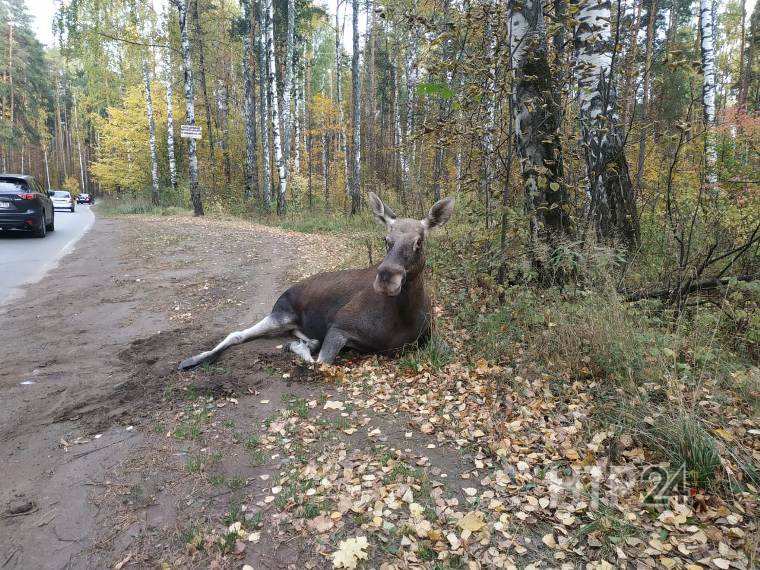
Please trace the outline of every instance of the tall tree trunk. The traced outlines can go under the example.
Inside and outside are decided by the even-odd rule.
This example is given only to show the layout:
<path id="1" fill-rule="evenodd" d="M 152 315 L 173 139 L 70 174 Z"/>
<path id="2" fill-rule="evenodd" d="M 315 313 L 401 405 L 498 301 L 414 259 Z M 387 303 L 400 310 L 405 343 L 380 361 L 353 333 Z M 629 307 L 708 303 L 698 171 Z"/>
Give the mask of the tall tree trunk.
<path id="1" fill-rule="evenodd" d="M 644 2 L 640 0 L 636 3 L 635 13 L 629 33 L 629 44 L 626 52 L 624 68 L 628 71 L 625 75 L 621 99 L 622 101 L 622 107 L 621 124 L 626 127 L 635 107 L 636 98 L 635 79 L 637 79 L 637 74 L 635 73 L 638 50 L 638 34 L 641 27 L 641 13 L 643 8 Z M 618 20 L 622 18 L 624 14 L 618 14 Z"/>
<path id="2" fill-rule="evenodd" d="M 158 206 L 160 202 L 158 172 L 158 163 L 156 139 L 151 87 L 150 72 L 148 64 L 147 57 L 143 56 L 143 75 L 145 90 L 146 110 L 149 129 L 149 141 L 151 160 L 151 177 L 152 185 L 151 198 L 154 206 Z"/>
<path id="3" fill-rule="evenodd" d="M 193 0 L 193 5 L 192 14 L 196 44 L 198 51 L 199 77 L 204 101 L 204 106 L 205 110 L 208 142 L 211 163 L 214 164 L 215 160 L 215 145 L 214 134 L 212 130 L 212 114 L 208 91 L 206 76 L 206 70 L 203 37 L 203 32 L 200 20 L 200 15 L 198 7 L 198 0 Z"/>
<path id="4" fill-rule="evenodd" d="M 284 71 L 283 92 L 283 103 L 282 118 L 284 134 L 284 157 L 286 172 L 290 167 L 290 159 L 292 140 L 291 140 L 293 117 L 291 109 L 293 96 L 293 69 L 294 47 L 295 21 L 295 0 L 287 0 L 287 16 L 286 47 Z"/>
<path id="5" fill-rule="evenodd" d="M 7 152 L 8 158 L 8 165 L 9 169 L 13 169 L 12 155 L 15 121 L 14 112 L 15 108 L 14 103 L 14 99 L 15 95 L 13 81 L 13 69 L 14 24 L 9 21 L 8 28 L 8 64 L 7 77 L 9 102 L 9 123 L 10 127 L 8 133 L 8 148 Z"/>
<path id="6" fill-rule="evenodd" d="M 264 210 L 268 212 L 271 207 L 271 192 L 272 188 L 271 179 L 270 135 L 269 130 L 269 99 L 267 90 L 268 56 L 265 48 L 266 44 L 266 17 L 261 2 L 267 0 L 258 0 L 255 5 L 258 22 L 258 32 L 256 36 L 256 44 L 258 55 L 260 118 L 262 151 L 262 205 Z"/>
<path id="7" fill-rule="evenodd" d="M 186 123 L 195 126 L 194 89 L 192 71 L 191 48 L 188 29 L 188 3 L 192 0 L 173 0 L 178 8 L 183 62 L 184 84 L 186 107 Z M 191 138 L 188 142 L 188 163 L 190 182 L 190 192 L 194 215 L 199 216 L 204 215 L 201 195 L 198 183 L 198 167 L 196 141 Z"/>
<path id="8" fill-rule="evenodd" d="M 496 127 L 496 84 L 495 79 L 497 70 L 496 59 L 496 39 L 493 33 L 491 22 L 492 15 L 489 14 L 485 32 L 488 54 L 488 75 L 486 101 L 486 118 L 483 139 L 483 153 L 484 169 L 482 180 L 483 197 L 485 204 L 485 225 L 487 229 L 490 225 L 491 195 L 494 178 L 494 138 Z"/>
<path id="9" fill-rule="evenodd" d="M 229 136 L 228 115 L 229 93 L 225 78 L 218 78 L 217 81 L 216 95 L 218 115 L 218 122 L 221 133 L 220 139 L 222 152 L 223 163 L 225 180 L 228 187 L 231 185 L 231 163 L 229 151 Z"/>
<path id="10" fill-rule="evenodd" d="M 401 177 L 401 183 L 399 186 L 399 202 L 406 205 L 406 197 L 410 190 L 410 174 L 406 143 L 402 130 L 402 120 L 400 106 L 400 93 L 399 86 L 400 78 L 399 67 L 397 64 L 394 68 L 394 93 L 393 112 L 395 145 L 397 150 L 397 156 Z"/>
<path id="11" fill-rule="evenodd" d="M 641 124 L 639 134 L 639 139 L 638 156 L 636 178 L 636 190 L 640 192 L 642 185 L 642 181 L 646 148 L 646 142 L 649 123 L 649 118 L 650 82 L 654 39 L 655 33 L 655 24 L 658 12 L 658 0 L 652 0 L 650 5 L 647 24 L 646 39 L 642 88 L 642 101 Z"/>
<path id="12" fill-rule="evenodd" d="M 516 145 L 520 162 L 526 207 L 529 214 L 530 231 L 536 263 L 541 266 L 540 247 L 542 243 L 554 244 L 570 231 L 570 220 L 567 214 L 567 193 L 563 179 L 562 148 L 559 137 L 559 120 L 560 112 L 549 63 L 543 4 L 540 0 L 510 0 L 510 34 L 512 57 L 512 65 L 515 75 L 512 98 Z"/>
<path id="13" fill-rule="evenodd" d="M 266 10 L 266 48 L 269 61 L 267 86 L 271 107 L 270 111 L 275 163 L 278 171 L 279 183 L 277 201 L 277 211 L 279 215 L 284 215 L 286 208 L 287 177 L 281 139 L 279 120 L 279 97 L 276 73 L 274 46 L 274 33 L 273 0 L 265 0 Z"/>
<path id="14" fill-rule="evenodd" d="M 51 188 L 50 179 L 49 167 L 48 158 L 48 148 L 46 144 L 43 148 L 44 156 L 44 160 L 45 170 L 47 185 L 47 189 L 49 192 Z"/>
<path id="15" fill-rule="evenodd" d="M 245 180 L 245 198 L 249 200 L 258 189 L 258 164 L 256 154 L 256 119 L 255 98 L 252 65 L 253 54 L 251 37 L 253 29 L 253 14 L 251 8 L 251 0 L 243 0 L 243 5 L 245 25 L 244 29 L 242 63 L 244 84 L 244 112 L 246 147 Z"/>
<path id="16" fill-rule="evenodd" d="M 630 246 L 638 243 L 639 235 L 638 218 L 632 186 L 623 147 L 623 139 L 616 110 L 616 92 L 613 74 L 613 47 L 611 33 L 611 16 L 609 0 L 581 0 L 575 37 L 577 56 L 576 73 L 579 85 L 580 115 L 581 128 L 588 180 L 589 216 L 600 238 L 605 239 L 620 237 Z"/>
<path id="17" fill-rule="evenodd" d="M 335 85 L 336 105 L 338 109 L 339 122 L 338 139 L 339 148 L 343 155 L 344 173 L 344 178 L 346 194 L 350 194 L 349 173 L 349 160 L 346 141 L 345 126 L 345 122 L 342 97 L 341 58 L 342 49 L 341 47 L 342 29 L 339 19 L 339 9 L 340 5 L 343 0 L 339 0 L 336 6 L 335 23 Z"/>
<path id="18" fill-rule="evenodd" d="M 705 143 L 704 147 L 705 165 L 705 183 L 708 188 L 715 189 L 717 184 L 717 174 L 716 169 L 717 155 L 714 137 L 712 130 L 715 125 L 716 116 L 715 99 L 715 63 L 714 28 L 712 4 L 711 0 L 701 0 L 700 7 L 700 19 L 701 53 L 703 77 L 702 103 L 703 109 L 703 117 L 705 128 Z"/>
<path id="19" fill-rule="evenodd" d="M 739 68 L 739 90 L 737 98 L 737 105 L 741 112 L 745 112 L 746 110 L 748 87 L 749 84 L 748 77 L 751 72 L 751 63 L 749 67 L 745 63 L 746 59 L 746 0 L 741 0 L 741 26 Z"/>
<path id="20" fill-rule="evenodd" d="M 167 150 L 169 165 L 170 182 L 173 190 L 176 191 L 178 182 L 177 177 L 177 169 L 175 152 L 174 129 L 173 98 L 173 93 L 170 50 L 167 49 L 166 68 L 166 74 L 165 78 L 166 88 L 167 120 Z"/>
<path id="21" fill-rule="evenodd" d="M 80 171 L 81 192 L 87 193 L 87 183 L 85 175 L 85 171 L 81 141 L 81 135 L 78 122 L 78 108 L 75 94 L 72 93 L 73 99 L 74 129 L 76 137 Z"/>
<path id="22" fill-rule="evenodd" d="M 360 164 L 361 146 L 361 91 L 359 61 L 360 59 L 358 22 L 359 18 L 359 0 L 352 0 L 352 30 L 353 34 L 352 73 L 352 165 L 350 198 L 351 202 L 350 212 L 352 216 L 358 212 L 360 205 L 361 168 Z"/>

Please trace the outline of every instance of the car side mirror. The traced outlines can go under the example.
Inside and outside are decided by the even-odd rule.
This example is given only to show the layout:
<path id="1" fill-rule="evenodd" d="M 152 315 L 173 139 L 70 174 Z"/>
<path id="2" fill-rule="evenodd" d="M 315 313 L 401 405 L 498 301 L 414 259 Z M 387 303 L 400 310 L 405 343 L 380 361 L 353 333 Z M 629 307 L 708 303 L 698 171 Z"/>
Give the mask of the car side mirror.
<path id="1" fill-rule="evenodd" d="M 47 193 L 49 197 L 52 197 L 54 194 L 54 192 L 52 191 L 48 191 Z"/>

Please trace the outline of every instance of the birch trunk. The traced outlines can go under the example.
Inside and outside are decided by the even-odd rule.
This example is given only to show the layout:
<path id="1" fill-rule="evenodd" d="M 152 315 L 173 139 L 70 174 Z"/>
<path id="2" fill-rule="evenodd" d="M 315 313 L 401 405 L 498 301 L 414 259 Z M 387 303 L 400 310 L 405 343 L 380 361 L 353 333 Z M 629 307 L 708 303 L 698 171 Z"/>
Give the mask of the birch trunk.
<path id="1" fill-rule="evenodd" d="M 538 0 L 509 0 L 509 15 L 512 65 L 515 75 L 512 97 L 513 116 L 516 144 L 520 163 L 526 206 L 529 216 L 530 232 L 534 247 L 534 259 L 538 266 L 542 265 L 540 247 L 542 243 L 555 244 L 557 240 L 570 231 L 570 221 L 566 212 L 567 194 L 563 179 L 562 147 L 559 138 L 559 123 L 560 111 L 549 65 L 547 40 L 542 2 Z"/>
<path id="2" fill-rule="evenodd" d="M 494 177 L 494 136 L 496 128 L 496 85 L 495 81 L 496 73 L 496 39 L 493 33 L 490 18 L 486 25 L 486 39 L 488 46 L 488 59 L 489 63 L 487 91 L 487 115 L 483 143 L 484 165 L 483 188 L 483 194 L 485 202 L 485 223 L 487 229 L 490 224 L 490 201 Z"/>
<path id="3" fill-rule="evenodd" d="M 151 179 L 152 183 L 151 194 L 151 200 L 154 206 L 158 206 L 160 202 L 158 172 L 158 163 L 156 139 L 151 87 L 150 72 L 148 64 L 147 57 L 144 56 L 143 63 L 143 75 L 145 91 L 146 109 L 149 131 L 149 143 L 151 159 Z"/>
<path id="4" fill-rule="evenodd" d="M 184 85 L 186 108 L 186 123 L 195 126 L 194 90 L 192 70 L 191 49 L 188 30 L 188 3 L 192 0 L 173 0 L 178 8 L 183 62 Z M 188 164 L 190 183 L 190 194 L 195 217 L 204 215 L 201 195 L 198 183 L 198 168 L 196 139 L 188 139 Z"/>
<path id="5" fill-rule="evenodd" d="M 642 186 L 642 181 L 646 148 L 646 142 L 648 130 L 649 114 L 650 82 L 655 26 L 658 10 L 658 0 L 652 0 L 649 9 L 647 25 L 643 75 L 642 86 L 642 104 L 641 123 L 639 135 L 639 142 L 637 166 L 636 179 L 636 188 L 639 192 Z"/>
<path id="6" fill-rule="evenodd" d="M 216 96 L 218 116 L 218 126 L 221 131 L 220 142 L 222 153 L 225 180 L 228 187 L 231 183 L 231 165 L 229 151 L 228 105 L 229 98 L 229 94 L 226 83 L 224 78 L 217 78 Z"/>
<path id="7" fill-rule="evenodd" d="M 359 62 L 360 58 L 359 41 L 359 29 L 358 25 L 359 15 L 359 0 L 352 0 L 352 30 L 353 34 L 352 59 L 352 159 L 351 188 L 350 194 L 351 202 L 350 212 L 353 216 L 359 211 L 360 203 L 361 167 L 360 163 L 361 147 L 361 92 Z"/>
<path id="8" fill-rule="evenodd" d="M 284 134 L 284 157 L 286 170 L 290 168 L 291 140 L 293 118 L 291 110 L 292 105 L 293 79 L 294 40 L 295 26 L 295 0 L 287 0 L 287 21 L 286 44 L 283 89 L 283 101 L 282 118 Z"/>
<path id="9" fill-rule="evenodd" d="M 269 118 L 269 99 L 267 91 L 267 82 L 268 56 L 265 50 L 266 40 L 266 32 L 265 15 L 260 2 L 265 0 L 256 1 L 256 14 L 258 21 L 258 33 L 256 37 L 256 44 L 258 55 L 260 118 L 262 149 L 262 204 L 265 211 L 269 211 L 271 207 L 271 178 L 270 147 Z"/>
<path id="10" fill-rule="evenodd" d="M 252 74 L 252 43 L 251 39 L 253 15 L 251 8 L 251 0 L 243 0 L 244 20 L 245 20 L 244 29 L 242 62 L 244 85 L 244 112 L 246 147 L 245 180 L 245 198 L 250 200 L 258 186 L 258 167 L 256 153 L 256 127 L 254 85 Z"/>
<path id="11" fill-rule="evenodd" d="M 340 0 L 336 6 L 335 23 L 335 85 L 336 103 L 338 110 L 339 119 L 338 142 L 339 148 L 343 155 L 344 171 L 344 181 L 346 189 L 346 194 L 350 193 L 349 178 L 349 161 L 347 149 L 345 130 L 345 120 L 343 108 L 342 95 L 341 63 L 340 56 L 342 51 L 341 47 L 342 27 L 340 26 L 339 15 Z"/>
<path id="12" fill-rule="evenodd" d="M 716 114 L 715 101 L 715 65 L 714 26 L 712 4 L 712 0 L 700 0 L 700 19 L 701 53 L 703 77 L 703 87 L 702 92 L 703 114 L 705 129 L 705 143 L 704 147 L 705 165 L 705 183 L 708 188 L 715 189 L 717 184 L 717 174 L 716 169 L 717 155 L 714 137 L 712 130 L 715 125 Z"/>
<path id="13" fill-rule="evenodd" d="M 198 0 L 193 0 L 193 5 L 192 16 L 194 25 L 195 39 L 197 43 L 199 71 L 199 76 L 204 104 L 206 118 L 207 133 L 207 137 L 210 155 L 211 163 L 215 163 L 215 154 L 214 150 L 215 146 L 214 135 L 212 128 L 212 120 L 211 105 L 209 100 L 206 76 L 206 71 L 203 38 L 203 34 L 198 7 Z"/>
<path id="14" fill-rule="evenodd" d="M 81 134 L 79 130 L 78 119 L 78 108 L 75 94 L 72 93 L 74 109 L 73 108 L 74 116 L 74 127 L 76 138 L 80 170 L 81 192 L 87 193 L 87 185 L 85 175 L 84 160 L 83 160 L 81 140 Z"/>
<path id="15" fill-rule="evenodd" d="M 328 145 L 329 143 L 327 133 L 325 132 L 322 137 L 322 160 L 323 188 L 325 207 L 325 211 L 329 211 L 329 173 L 328 150 Z"/>
<path id="16" fill-rule="evenodd" d="M 399 187 L 399 200 L 402 204 L 406 205 L 406 196 L 410 190 L 410 173 L 405 141 L 402 131 L 402 120 L 399 101 L 400 95 L 399 85 L 400 79 L 400 75 L 398 71 L 398 66 L 394 66 L 394 125 L 395 143 L 397 150 L 397 156 L 401 173 L 401 183 Z"/>
<path id="17" fill-rule="evenodd" d="M 612 68 L 613 52 L 610 17 L 610 0 L 582 0 L 577 18 L 578 24 L 575 32 L 576 54 L 576 74 L 579 86 L 580 120 L 588 180 L 589 216 L 599 238 L 606 239 L 617 237 L 624 239 L 628 245 L 637 244 L 639 236 L 638 219 L 632 186 L 623 149 L 623 139 L 616 110 L 616 92 Z"/>
<path id="18" fill-rule="evenodd" d="M 170 51 L 167 49 L 166 70 L 166 79 L 165 77 L 166 89 L 167 119 L 167 150 L 169 165 L 170 182 L 173 190 L 177 191 L 177 169 L 175 153 L 174 132 L 173 101 L 173 91 L 171 71 L 171 58 Z"/>
<path id="19" fill-rule="evenodd" d="M 271 107 L 270 111 L 275 163 L 278 171 L 279 181 L 277 201 L 277 211 L 279 215 L 284 215 L 286 207 L 287 176 L 285 166 L 279 122 L 279 98 L 276 71 L 274 47 L 274 37 L 273 0 L 264 0 L 266 7 L 266 48 L 268 59 L 268 68 L 267 89 Z"/>

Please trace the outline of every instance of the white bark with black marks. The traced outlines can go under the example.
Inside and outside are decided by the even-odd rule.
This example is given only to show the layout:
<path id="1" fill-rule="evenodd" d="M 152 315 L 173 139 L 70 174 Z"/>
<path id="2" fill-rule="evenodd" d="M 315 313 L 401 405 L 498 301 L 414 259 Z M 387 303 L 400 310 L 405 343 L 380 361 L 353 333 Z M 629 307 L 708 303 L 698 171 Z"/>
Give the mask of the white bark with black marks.
<path id="1" fill-rule="evenodd" d="M 169 49 L 166 52 L 166 75 L 165 79 L 166 89 L 167 119 L 167 150 L 169 166 L 170 181 L 173 189 L 177 190 L 177 169 L 175 153 L 174 130 L 173 99 L 173 90 L 171 72 L 171 59 Z"/>
<path id="2" fill-rule="evenodd" d="M 575 73 L 578 83 L 578 93 L 582 141 L 588 178 L 587 193 L 589 201 L 588 215 L 599 237 L 603 239 L 622 238 L 630 245 L 638 242 L 639 232 L 635 200 L 623 146 L 623 138 L 617 113 L 617 95 L 612 65 L 614 48 L 611 33 L 611 13 L 609 0 L 580 0 L 575 33 L 576 61 Z"/>
<path id="3" fill-rule="evenodd" d="M 289 163 L 291 154 L 293 113 L 292 114 L 293 87 L 294 83 L 293 78 L 294 39 L 295 31 L 295 0 L 287 0 L 287 21 L 286 42 L 283 89 L 283 101 L 282 118 L 284 134 L 284 154 L 286 171 L 290 167 Z"/>
<path id="4" fill-rule="evenodd" d="M 194 90 L 192 70 L 191 43 L 189 39 L 188 24 L 188 0 L 173 0 L 178 9 L 183 65 L 185 101 L 186 105 L 186 124 L 195 125 Z M 190 181 L 190 194 L 195 216 L 200 216 L 204 214 L 201 195 L 198 183 L 198 164 L 196 143 L 195 139 L 188 139 L 188 165 Z"/>
<path id="5" fill-rule="evenodd" d="M 266 50 L 266 17 L 261 2 L 267 0 L 258 0 L 256 4 L 256 14 L 258 21 L 258 32 L 256 36 L 256 45 L 258 54 L 260 118 L 262 155 L 262 206 L 266 212 L 271 208 L 271 188 L 270 137 L 269 126 L 270 122 L 269 113 L 269 98 L 267 89 L 268 57 Z"/>
<path id="6" fill-rule="evenodd" d="M 250 199 L 258 188 L 258 166 L 256 154 L 256 115 L 254 85 L 252 66 L 253 53 L 251 40 L 253 15 L 251 8 L 251 0 L 243 0 L 244 33 L 242 55 L 243 83 L 243 97 L 246 149 L 245 178 L 245 199 Z"/>
<path id="7" fill-rule="evenodd" d="M 145 89 L 146 111 L 149 130 L 149 142 L 151 161 L 151 174 L 152 188 L 151 197 L 153 205 L 158 206 L 160 202 L 158 170 L 158 163 L 154 116 L 152 99 L 151 80 L 147 58 L 143 58 L 143 76 Z"/>
<path id="8" fill-rule="evenodd" d="M 360 203 L 361 165 L 360 161 L 361 149 L 361 92 L 359 62 L 360 58 L 358 21 L 359 17 L 359 0 L 352 0 L 352 25 L 353 37 L 352 70 L 352 151 L 351 188 L 350 192 L 351 204 L 350 212 L 353 216 L 359 211 Z"/>
<path id="9" fill-rule="evenodd" d="M 714 189 L 717 183 L 717 174 L 716 170 L 717 156 L 714 137 L 712 131 L 716 121 L 715 51 L 714 38 L 715 27 L 711 0 L 700 0 L 700 20 L 701 52 L 703 79 L 702 99 L 705 130 L 705 182 L 708 187 Z"/>
<path id="10" fill-rule="evenodd" d="M 510 0 L 509 13 L 512 65 L 515 75 L 512 97 L 512 103 L 516 145 L 520 162 L 526 207 L 529 214 L 531 235 L 534 245 L 544 242 L 551 243 L 569 231 L 570 225 L 566 211 L 567 195 L 563 181 L 562 147 L 559 138 L 560 110 L 549 64 L 543 5 L 540 0 Z"/>
<path id="11" fill-rule="evenodd" d="M 278 171 L 279 180 L 277 202 L 277 212 L 281 215 L 285 214 L 286 204 L 287 178 L 279 121 L 279 97 L 276 72 L 274 45 L 274 35 L 273 31 L 274 25 L 273 0 L 264 0 L 266 8 L 265 20 L 266 34 L 266 49 L 268 60 L 267 90 L 270 102 L 270 111 L 273 146 L 275 164 Z"/>

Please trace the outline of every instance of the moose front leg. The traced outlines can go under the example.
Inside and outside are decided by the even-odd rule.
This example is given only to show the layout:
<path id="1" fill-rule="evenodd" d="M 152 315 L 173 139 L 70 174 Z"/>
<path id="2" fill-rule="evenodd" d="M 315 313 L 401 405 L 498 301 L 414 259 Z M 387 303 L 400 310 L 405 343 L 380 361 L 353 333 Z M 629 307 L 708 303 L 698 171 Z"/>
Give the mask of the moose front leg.
<path id="1" fill-rule="evenodd" d="M 317 361 L 319 363 L 332 364 L 337 355 L 345 346 L 348 340 L 344 333 L 333 326 L 328 332 L 323 342 Z"/>

